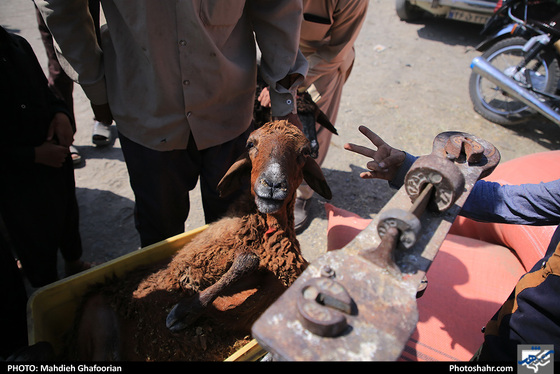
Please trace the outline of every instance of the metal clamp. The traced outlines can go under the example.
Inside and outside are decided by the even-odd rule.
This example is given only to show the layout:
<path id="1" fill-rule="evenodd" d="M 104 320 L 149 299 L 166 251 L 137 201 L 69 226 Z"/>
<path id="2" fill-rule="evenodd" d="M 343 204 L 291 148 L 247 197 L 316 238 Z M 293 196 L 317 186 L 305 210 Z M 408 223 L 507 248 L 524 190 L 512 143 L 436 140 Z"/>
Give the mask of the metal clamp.
<path id="1" fill-rule="evenodd" d="M 417 293 L 426 287 L 425 276 L 453 222 L 477 180 L 491 173 L 500 160 L 500 155 L 493 145 L 472 135 L 459 132 L 445 132 L 435 137 L 432 153 L 417 160 L 405 178 L 405 184 L 385 206 L 368 227 L 344 248 L 327 253 L 311 263 L 298 279 L 253 325 L 252 332 L 257 341 L 277 360 L 397 360 L 418 322 Z"/>

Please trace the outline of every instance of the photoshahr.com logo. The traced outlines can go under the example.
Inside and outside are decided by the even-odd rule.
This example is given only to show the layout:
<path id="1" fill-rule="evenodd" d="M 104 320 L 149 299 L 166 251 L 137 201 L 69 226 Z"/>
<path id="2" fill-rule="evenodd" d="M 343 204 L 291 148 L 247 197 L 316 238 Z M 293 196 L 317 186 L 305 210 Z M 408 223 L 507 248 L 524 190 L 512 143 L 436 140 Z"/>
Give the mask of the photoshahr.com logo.
<path id="1" fill-rule="evenodd" d="M 535 373 L 543 374 L 554 373 L 554 345 L 542 345 L 538 346 L 532 345 L 518 345 L 518 373 L 528 373 L 537 374 Z"/>

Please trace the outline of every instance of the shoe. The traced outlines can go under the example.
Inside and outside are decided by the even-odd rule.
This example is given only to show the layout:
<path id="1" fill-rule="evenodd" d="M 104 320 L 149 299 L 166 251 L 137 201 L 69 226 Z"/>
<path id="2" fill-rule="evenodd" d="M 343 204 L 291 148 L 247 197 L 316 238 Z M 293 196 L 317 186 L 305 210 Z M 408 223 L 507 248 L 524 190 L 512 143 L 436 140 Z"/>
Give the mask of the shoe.
<path id="1" fill-rule="evenodd" d="M 107 125 L 98 121 L 94 120 L 92 139 L 92 142 L 96 145 L 100 146 L 107 145 L 111 142 L 112 134 L 110 128 L 111 124 Z"/>
<path id="2" fill-rule="evenodd" d="M 311 204 L 311 199 L 304 199 L 297 196 L 294 209 L 294 218 L 295 230 L 297 234 L 301 233 L 305 228 L 306 224 L 308 223 Z"/>
<path id="3" fill-rule="evenodd" d="M 75 165 L 79 165 L 80 164 L 82 160 L 82 156 L 80 155 L 78 151 L 74 146 L 70 146 L 70 152 L 73 164 Z"/>

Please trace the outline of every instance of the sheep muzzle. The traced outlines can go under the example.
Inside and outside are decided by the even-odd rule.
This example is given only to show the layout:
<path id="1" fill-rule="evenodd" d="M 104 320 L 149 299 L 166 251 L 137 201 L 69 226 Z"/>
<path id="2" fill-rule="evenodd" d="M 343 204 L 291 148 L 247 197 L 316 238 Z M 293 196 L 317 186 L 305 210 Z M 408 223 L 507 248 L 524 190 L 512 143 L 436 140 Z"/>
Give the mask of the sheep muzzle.
<path id="1" fill-rule="evenodd" d="M 270 214 L 279 210 L 283 207 L 284 201 L 289 197 L 289 184 L 285 175 L 282 171 L 281 166 L 277 163 L 273 162 L 261 173 L 254 184 L 255 200 L 258 208 L 261 213 Z"/>

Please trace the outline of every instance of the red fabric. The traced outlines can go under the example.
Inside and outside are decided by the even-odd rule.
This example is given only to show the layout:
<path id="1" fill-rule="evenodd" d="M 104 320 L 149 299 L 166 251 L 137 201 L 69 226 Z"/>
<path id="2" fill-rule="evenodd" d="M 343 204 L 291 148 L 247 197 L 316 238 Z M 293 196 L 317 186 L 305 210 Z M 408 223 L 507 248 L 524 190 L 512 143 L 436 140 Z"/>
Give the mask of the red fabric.
<path id="1" fill-rule="evenodd" d="M 462 217 L 457 217 L 449 232 L 452 234 L 479 239 L 486 242 L 505 246 L 515 251 L 526 271 L 532 268 L 535 263 L 541 259 L 544 255 L 556 226 L 534 226 L 482 223 L 478 222 Z"/>
<path id="2" fill-rule="evenodd" d="M 325 208 L 328 220 L 327 233 L 327 251 L 343 248 L 347 244 L 360 232 L 368 226 L 372 219 L 365 219 L 354 213 L 336 207 L 329 203 L 325 203 Z"/>
<path id="3" fill-rule="evenodd" d="M 417 328 L 406 345 L 400 360 L 431 361 L 429 360 L 446 361 L 452 360 L 469 361 L 482 343 L 484 338 L 481 329 L 495 313 L 506 299 L 521 276 L 526 272 L 517 259 L 507 248 L 460 236 L 448 234 L 427 274 L 428 286 L 422 297 L 418 299 L 419 321 Z"/>
<path id="4" fill-rule="evenodd" d="M 560 168 L 557 167 L 560 160 L 560 151 L 547 151 L 520 157 L 503 163 L 499 165 L 490 176 L 484 179 L 506 184 L 539 183 L 560 179 Z"/>
<path id="5" fill-rule="evenodd" d="M 469 360 L 483 342 L 483 335 L 480 330 L 503 303 L 520 277 L 542 257 L 555 227 L 542 227 L 480 223 L 460 217 L 455 222 L 428 272 L 428 289 L 418 301 L 419 322 L 404 351 L 401 360 Z M 499 165 L 492 175 L 485 179 L 505 184 L 537 183 L 560 179 L 560 169 L 554 167 L 560 160 L 560 151 L 552 151 L 525 156 Z M 327 250 L 341 249 L 370 223 L 372 219 L 367 219 L 329 204 L 325 204 L 328 218 Z"/>

